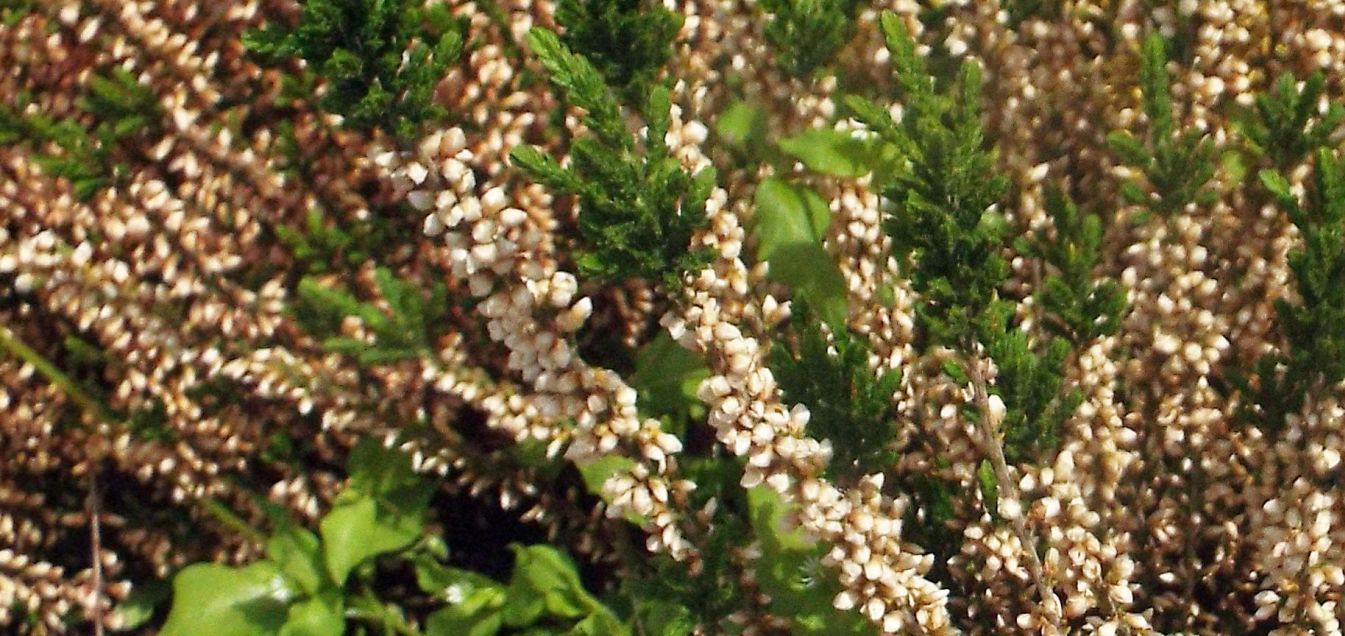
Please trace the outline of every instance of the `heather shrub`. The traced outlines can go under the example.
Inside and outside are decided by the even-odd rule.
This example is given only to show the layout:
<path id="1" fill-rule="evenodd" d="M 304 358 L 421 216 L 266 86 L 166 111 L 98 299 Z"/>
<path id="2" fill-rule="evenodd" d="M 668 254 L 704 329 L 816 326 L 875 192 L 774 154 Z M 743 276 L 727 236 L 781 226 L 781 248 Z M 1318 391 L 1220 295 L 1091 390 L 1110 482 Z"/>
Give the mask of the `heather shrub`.
<path id="1" fill-rule="evenodd" d="M 1344 31 L 1330 2 L 970 2 L 523 0 L 0 1 L 0 332 L 0 625 L 6 632 L 263 635 L 720 634 L 1340 634 L 1345 586 L 1345 288 Z"/>

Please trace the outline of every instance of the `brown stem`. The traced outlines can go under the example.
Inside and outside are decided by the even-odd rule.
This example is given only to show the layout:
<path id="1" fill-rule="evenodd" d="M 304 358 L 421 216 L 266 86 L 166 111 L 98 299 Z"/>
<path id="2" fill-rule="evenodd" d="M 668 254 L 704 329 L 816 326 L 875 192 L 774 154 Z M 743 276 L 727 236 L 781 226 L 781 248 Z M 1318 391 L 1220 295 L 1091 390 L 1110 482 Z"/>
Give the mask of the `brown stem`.
<path id="1" fill-rule="evenodd" d="M 980 415 L 978 421 L 983 450 L 996 476 L 999 490 L 1008 498 L 1022 507 L 1023 501 L 1016 481 L 1012 478 L 999 438 L 999 420 L 990 407 L 987 381 L 976 361 L 965 360 L 964 365 L 973 390 L 973 397 Z M 1042 600 L 1045 618 L 1054 626 L 1056 633 L 1060 633 L 1062 606 L 1045 574 L 1037 549 L 1037 539 L 1025 521 L 1026 510 L 1022 510 L 1010 520 L 1026 555 L 1029 573 Z"/>
<path id="2" fill-rule="evenodd" d="M 102 605 L 102 601 L 105 596 L 105 585 L 101 561 L 101 529 L 100 525 L 101 503 L 101 496 L 98 484 L 98 467 L 96 466 L 89 472 L 89 494 L 87 503 L 90 520 L 90 539 L 92 558 L 92 582 L 94 595 L 91 610 L 94 636 L 104 636 L 104 617 Z"/>

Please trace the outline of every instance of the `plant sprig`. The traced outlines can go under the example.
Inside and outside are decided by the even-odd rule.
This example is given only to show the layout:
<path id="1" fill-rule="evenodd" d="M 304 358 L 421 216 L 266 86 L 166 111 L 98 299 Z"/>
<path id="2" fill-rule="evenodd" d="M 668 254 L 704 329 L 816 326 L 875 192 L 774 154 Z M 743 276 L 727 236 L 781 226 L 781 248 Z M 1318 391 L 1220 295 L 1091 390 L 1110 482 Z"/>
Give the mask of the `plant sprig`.
<path id="1" fill-rule="evenodd" d="M 1095 280 L 1093 273 L 1100 259 L 1103 234 L 1102 224 L 1098 214 L 1080 212 L 1073 200 L 1057 188 L 1048 188 L 1046 195 L 1046 209 L 1053 219 L 1054 238 L 1044 230 L 1030 238 L 1022 237 L 1014 243 L 1018 252 L 1037 259 L 1050 269 L 1043 281 L 1038 298 L 1045 315 L 1044 326 L 1052 333 L 1080 346 L 1098 337 L 1115 333 L 1119 326 L 1121 313 L 1125 306 L 1125 296 L 1116 280 Z"/>
<path id="2" fill-rule="evenodd" d="M 585 111 L 583 122 L 592 134 L 575 138 L 570 147 L 570 164 L 565 167 L 536 147 L 520 146 L 511 151 L 511 162 L 537 181 L 562 194 L 576 195 L 579 204 L 577 265 L 582 276 L 607 282 L 637 278 L 661 283 L 670 289 L 680 288 L 683 274 L 700 269 L 710 261 L 710 253 L 690 247 L 693 233 L 707 223 L 705 205 L 717 175 L 711 167 L 691 174 L 684 170 L 665 144 L 671 105 L 666 87 L 651 88 L 646 103 L 646 128 L 642 137 L 629 134 L 620 104 L 596 68 L 583 57 L 570 51 L 554 32 L 535 27 L 527 36 L 528 46 L 546 67 L 553 84 L 562 89 L 566 102 Z"/>
<path id="3" fill-rule="evenodd" d="M 994 152 L 986 148 L 979 110 L 981 74 L 973 63 L 964 64 L 952 94 L 939 94 L 901 19 L 887 12 L 881 22 L 905 102 L 905 112 L 899 124 L 883 108 L 856 96 L 846 100 L 855 114 L 902 157 L 887 174 L 878 175 L 884 195 L 892 204 L 884 226 L 893 243 L 894 254 L 913 263 L 911 278 L 913 288 L 927 300 L 917 307 L 917 316 L 931 344 L 964 345 L 976 339 L 976 321 L 989 310 L 1010 270 L 1001 253 L 1003 225 L 993 207 L 1006 192 L 1008 180 L 996 172 Z"/>
<path id="4" fill-rule="evenodd" d="M 1267 157 L 1276 169 L 1288 170 L 1296 163 L 1312 156 L 1315 150 L 1327 144 L 1329 138 L 1345 120 L 1345 105 L 1331 103 L 1324 112 L 1319 111 L 1319 103 L 1325 88 L 1325 79 L 1320 71 L 1307 76 L 1300 87 L 1293 76 L 1287 73 L 1280 76 L 1271 90 L 1257 95 L 1255 99 L 1255 115 L 1238 122 L 1238 127 L 1248 145 L 1256 152 Z"/>
<path id="5" fill-rule="evenodd" d="M 763 0 L 761 7 L 770 14 L 763 28 L 763 35 L 775 50 L 778 63 L 786 72 L 799 77 L 807 77 L 820 67 L 828 63 L 853 35 L 855 18 L 861 4 L 856 0 Z"/>
<path id="6" fill-rule="evenodd" d="M 315 337 L 323 338 L 323 345 L 327 350 L 352 355 L 363 365 L 375 365 L 419 357 L 433 349 L 432 328 L 441 322 L 448 309 L 446 287 L 441 283 L 433 284 L 427 298 L 423 298 L 417 283 L 398 278 L 386 268 L 375 269 L 375 280 L 380 294 L 391 310 L 386 313 L 373 303 L 362 302 L 344 290 L 324 285 L 312 277 L 304 277 L 297 286 L 302 303 L 295 307 L 296 316 Z M 372 344 L 360 339 L 338 335 L 341 321 L 348 316 L 357 317 L 375 336 Z"/>
<path id="7" fill-rule="evenodd" d="M 786 341 L 777 342 L 771 356 L 771 368 L 787 401 L 806 405 L 811 413 L 808 428 L 812 438 L 831 440 L 834 455 L 828 467 L 829 476 L 841 479 L 841 483 L 854 483 L 860 476 L 889 469 L 896 460 L 896 451 L 892 446 L 896 433 L 893 396 L 900 385 L 901 371 L 889 370 L 877 375 L 869 368 L 869 351 L 862 338 L 853 336 L 843 330 L 834 332 L 829 341 L 818 320 L 802 303 L 797 303 L 791 321 L 796 342 L 792 346 Z"/>
<path id="8" fill-rule="evenodd" d="M 672 54 L 672 42 L 683 22 L 682 17 L 658 3 L 639 0 L 561 0 L 556 7 L 556 21 L 565 28 L 559 39 L 572 51 L 588 60 L 620 95 L 636 106 L 644 106 L 642 99 L 655 83 L 659 72 Z"/>
<path id="9" fill-rule="evenodd" d="M 94 117 L 97 122 L 90 130 L 79 118 L 56 119 L 40 112 L 25 112 L 20 98 L 20 107 L 13 109 L 0 106 L 0 143 L 28 142 L 34 149 L 33 160 L 53 177 L 68 179 L 76 199 L 88 200 L 97 192 L 118 182 L 127 171 L 118 148 L 125 142 L 146 137 L 160 124 L 162 111 L 153 90 L 140 84 L 134 75 L 124 69 L 116 68 L 105 74 L 92 75 L 89 79 L 89 91 L 75 102 L 79 109 Z"/>
<path id="10" fill-rule="evenodd" d="M 434 89 L 448 65 L 457 59 L 463 48 L 462 26 L 447 16 L 446 7 L 428 15 L 411 0 L 311 0 L 305 3 L 300 23 L 292 29 L 275 24 L 247 32 L 242 39 L 247 48 L 271 62 L 295 57 L 303 60 L 329 84 L 320 102 L 322 108 L 343 117 L 346 126 L 364 130 L 379 128 L 402 139 L 410 138 L 427 122 L 444 116 L 444 110 L 434 103 Z"/>
<path id="11" fill-rule="evenodd" d="M 1258 360 L 1255 385 L 1244 379 L 1235 378 L 1235 383 L 1252 398 L 1263 425 L 1273 431 L 1283 427 L 1285 416 L 1299 408 L 1314 389 L 1345 381 L 1345 333 L 1340 329 L 1345 322 L 1345 163 L 1334 150 L 1322 147 L 1316 150 L 1313 179 L 1304 202 L 1298 201 L 1287 179 L 1274 170 L 1262 170 L 1259 175 L 1262 182 L 1302 235 L 1302 245 L 1289 252 L 1288 261 L 1297 293 L 1297 299 L 1278 299 L 1275 304 L 1280 330 L 1288 346 L 1285 353 L 1267 355 Z"/>
<path id="12" fill-rule="evenodd" d="M 1147 137 L 1143 142 L 1124 130 L 1112 131 L 1107 137 L 1108 144 L 1122 162 L 1142 172 L 1148 185 L 1149 193 L 1141 182 L 1129 181 L 1122 184 L 1121 193 L 1128 203 L 1147 206 L 1165 218 L 1193 203 L 1208 205 L 1216 199 L 1218 193 L 1207 185 L 1217 169 L 1214 144 L 1206 132 L 1192 128 L 1177 133 L 1166 67 L 1167 57 L 1163 37 L 1153 33 L 1144 42 L 1141 52 L 1140 79 L 1144 108 L 1149 124 Z"/>

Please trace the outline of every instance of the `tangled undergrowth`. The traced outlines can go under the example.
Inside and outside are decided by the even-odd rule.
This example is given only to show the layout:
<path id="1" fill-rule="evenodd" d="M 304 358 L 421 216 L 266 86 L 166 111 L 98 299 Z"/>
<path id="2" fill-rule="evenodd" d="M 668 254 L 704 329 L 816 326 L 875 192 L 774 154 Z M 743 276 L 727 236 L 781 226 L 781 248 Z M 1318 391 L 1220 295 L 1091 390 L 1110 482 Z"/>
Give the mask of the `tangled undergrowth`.
<path id="1" fill-rule="evenodd" d="M 0 0 L 0 412 L 0 629 L 14 633 L 349 634 L 1340 634 L 1345 612 L 1345 189 L 1345 3 L 1274 0 L 955 1 L 729 0 Z"/>

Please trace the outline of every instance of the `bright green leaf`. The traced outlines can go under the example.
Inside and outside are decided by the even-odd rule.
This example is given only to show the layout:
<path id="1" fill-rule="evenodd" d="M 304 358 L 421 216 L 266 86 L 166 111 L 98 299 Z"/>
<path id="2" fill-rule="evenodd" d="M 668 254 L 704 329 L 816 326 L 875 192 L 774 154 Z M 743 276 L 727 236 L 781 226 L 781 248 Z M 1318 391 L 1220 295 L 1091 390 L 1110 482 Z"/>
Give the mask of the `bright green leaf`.
<path id="1" fill-rule="evenodd" d="M 278 636 L 339 636 L 345 632 L 344 608 L 340 595 L 333 592 L 328 598 L 314 597 L 293 605 L 289 609 L 286 622 L 280 630 Z"/>
<path id="2" fill-rule="evenodd" d="M 809 169 L 821 173 L 839 177 L 859 177 L 871 171 L 867 158 L 870 154 L 870 145 L 863 140 L 856 138 L 849 133 L 830 129 L 810 129 L 798 135 L 780 140 L 778 144 L 781 150 L 798 159 Z"/>
<path id="3" fill-rule="evenodd" d="M 260 561 L 243 568 L 234 568 L 217 564 L 196 564 L 186 567 L 173 578 L 173 605 L 160 636 L 196 636 L 202 634 L 217 636 L 258 636 L 274 634 L 287 620 L 287 606 L 296 593 L 286 585 L 284 576 L 276 565 L 269 561 Z"/>
<path id="4" fill-rule="evenodd" d="M 318 539 L 312 532 L 292 524 L 287 524 L 276 531 L 269 539 L 266 546 L 268 557 L 275 562 L 283 573 L 308 595 L 315 594 L 328 583 L 322 561 L 321 547 Z"/>
<path id="5" fill-rule="evenodd" d="M 772 259 L 769 274 L 770 278 L 790 286 L 798 297 L 803 298 L 824 321 L 834 329 L 844 328 L 848 314 L 846 281 L 831 256 L 818 243 L 796 243 L 779 248 Z"/>
<path id="6" fill-rule="evenodd" d="M 320 522 L 320 530 L 328 571 L 332 579 L 342 586 L 353 568 L 368 559 L 407 547 L 419 537 L 422 523 L 417 519 L 397 518 L 382 512 L 373 498 L 361 495 L 355 495 L 336 505 Z M 354 494 L 349 491 L 342 494 Z"/>
<path id="7" fill-rule="evenodd" d="M 754 201 L 756 210 L 752 225 L 757 237 L 757 258 L 769 262 L 776 250 L 784 246 L 803 243 L 820 243 L 830 222 L 830 212 L 826 201 L 814 191 L 806 187 L 796 186 L 777 178 L 767 178 L 757 188 Z"/>
<path id="8" fill-rule="evenodd" d="M 637 390 L 641 412 L 647 416 L 658 417 L 662 416 L 685 417 L 692 408 L 699 404 L 696 393 L 701 382 L 711 374 L 708 367 L 700 355 L 681 346 L 664 332 L 640 349 L 636 356 L 636 370 L 629 383 Z"/>
<path id="9" fill-rule="evenodd" d="M 151 619 L 156 609 L 171 597 L 172 587 L 165 581 L 150 581 L 142 584 L 136 584 L 127 598 L 114 609 L 113 615 L 119 619 L 120 628 L 116 631 L 129 631 L 141 626 Z"/>
<path id="10" fill-rule="evenodd" d="M 767 113 L 761 106 L 745 101 L 738 101 L 733 103 L 718 115 L 715 124 L 715 131 L 728 145 L 750 151 L 765 141 L 767 133 Z"/>

